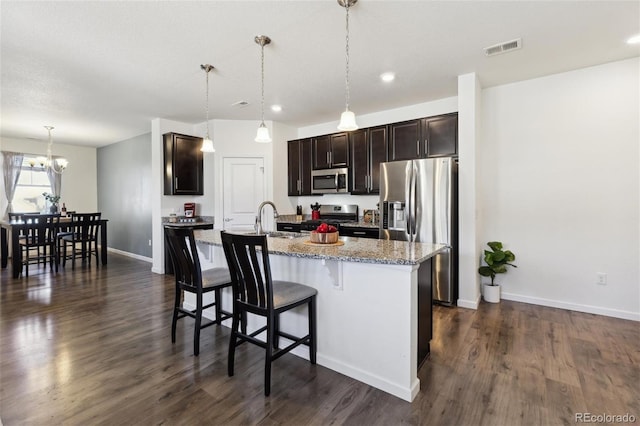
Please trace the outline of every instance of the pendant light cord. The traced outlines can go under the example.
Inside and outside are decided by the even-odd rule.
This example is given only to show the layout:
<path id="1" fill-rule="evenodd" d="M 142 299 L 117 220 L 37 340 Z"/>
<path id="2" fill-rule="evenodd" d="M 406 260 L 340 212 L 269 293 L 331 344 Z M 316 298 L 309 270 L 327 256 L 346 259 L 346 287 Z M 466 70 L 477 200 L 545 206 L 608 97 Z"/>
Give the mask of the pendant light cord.
<path id="1" fill-rule="evenodd" d="M 346 110 L 349 110 L 350 91 L 349 86 L 349 1 L 347 1 L 345 6 L 346 10 L 346 70 L 345 75 L 346 97 Z"/>
<path id="2" fill-rule="evenodd" d="M 261 43 L 261 121 L 262 121 L 261 125 L 264 126 L 264 72 L 264 43 Z"/>
<path id="3" fill-rule="evenodd" d="M 206 114 L 206 139 L 208 140 L 210 139 L 209 134 L 209 73 L 210 69 L 207 67 L 206 69 L 205 67 L 206 77 L 206 102 L 205 106 Z"/>

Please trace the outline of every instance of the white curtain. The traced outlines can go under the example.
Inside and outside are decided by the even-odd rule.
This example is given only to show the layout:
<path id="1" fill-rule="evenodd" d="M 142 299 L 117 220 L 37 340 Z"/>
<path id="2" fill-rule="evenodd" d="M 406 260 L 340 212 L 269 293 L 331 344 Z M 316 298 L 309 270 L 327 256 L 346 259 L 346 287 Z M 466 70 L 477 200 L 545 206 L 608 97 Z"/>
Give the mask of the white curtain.
<path id="1" fill-rule="evenodd" d="M 21 171 L 24 155 L 20 153 L 2 151 L 4 168 L 3 166 L 3 176 L 5 189 L 5 193 L 8 204 L 3 216 L 5 219 L 8 218 L 8 213 L 13 211 L 12 206 L 12 202 L 14 197 L 15 189 L 17 185 Z"/>
<path id="2" fill-rule="evenodd" d="M 53 168 L 49 168 L 47 171 L 47 175 L 50 183 L 52 194 L 55 196 L 61 196 L 61 183 L 62 175 L 57 173 L 53 171 Z M 52 161 L 56 162 L 56 159 L 52 159 Z"/>

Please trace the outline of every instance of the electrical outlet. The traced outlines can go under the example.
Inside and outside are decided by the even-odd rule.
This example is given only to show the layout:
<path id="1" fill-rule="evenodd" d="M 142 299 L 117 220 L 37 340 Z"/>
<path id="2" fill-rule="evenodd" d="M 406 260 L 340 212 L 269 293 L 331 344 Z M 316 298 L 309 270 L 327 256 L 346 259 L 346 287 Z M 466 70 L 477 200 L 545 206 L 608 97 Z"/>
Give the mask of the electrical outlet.
<path id="1" fill-rule="evenodd" d="M 598 274 L 597 272 L 597 279 L 596 283 L 599 285 L 606 285 L 607 283 L 607 275 L 608 274 L 599 272 Z"/>
<path id="2" fill-rule="evenodd" d="M 150 246 L 152 246 L 152 241 L 153 240 L 149 239 L 148 244 Z"/>

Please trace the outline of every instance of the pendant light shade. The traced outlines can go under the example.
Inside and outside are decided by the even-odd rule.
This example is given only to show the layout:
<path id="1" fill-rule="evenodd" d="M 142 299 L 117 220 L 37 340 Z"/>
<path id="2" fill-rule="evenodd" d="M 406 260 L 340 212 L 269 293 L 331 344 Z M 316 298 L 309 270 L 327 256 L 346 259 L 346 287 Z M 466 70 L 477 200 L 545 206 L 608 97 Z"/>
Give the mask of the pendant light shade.
<path id="1" fill-rule="evenodd" d="M 267 143 L 272 142 L 272 140 L 269 134 L 268 128 L 266 126 L 264 122 L 262 122 L 257 131 L 257 136 L 256 134 L 255 142 L 262 143 Z"/>
<path id="2" fill-rule="evenodd" d="M 203 143 L 201 149 L 202 152 L 210 153 L 215 152 L 215 149 L 213 145 L 213 141 L 211 139 L 207 138 L 205 138 L 204 140 L 203 138 Z"/>
<path id="3" fill-rule="evenodd" d="M 269 134 L 268 128 L 266 126 L 264 122 L 264 46 L 270 44 L 271 40 L 268 36 L 261 35 L 254 38 L 254 41 L 261 46 L 261 123 L 257 131 L 255 141 L 259 143 L 270 143 L 272 140 Z"/>
<path id="4" fill-rule="evenodd" d="M 215 68 L 209 64 L 204 64 L 200 67 L 206 72 L 206 100 L 205 104 L 206 118 L 206 134 L 202 144 L 201 151 L 207 153 L 211 153 L 216 152 L 212 141 L 209 135 L 209 72 Z"/>
<path id="5" fill-rule="evenodd" d="M 349 8 L 355 4 L 358 0 L 337 0 L 339 5 L 345 8 L 346 12 L 346 58 L 345 81 L 345 92 L 346 106 L 345 110 L 341 115 L 340 121 L 338 125 L 338 129 L 344 131 L 350 131 L 357 130 L 358 126 L 355 120 L 355 115 L 349 108 L 350 92 L 349 69 Z"/>
<path id="6" fill-rule="evenodd" d="M 339 130 L 344 131 L 350 131 L 357 130 L 358 126 L 355 120 L 355 115 L 351 110 L 346 110 L 341 114 L 341 118 L 338 127 Z"/>

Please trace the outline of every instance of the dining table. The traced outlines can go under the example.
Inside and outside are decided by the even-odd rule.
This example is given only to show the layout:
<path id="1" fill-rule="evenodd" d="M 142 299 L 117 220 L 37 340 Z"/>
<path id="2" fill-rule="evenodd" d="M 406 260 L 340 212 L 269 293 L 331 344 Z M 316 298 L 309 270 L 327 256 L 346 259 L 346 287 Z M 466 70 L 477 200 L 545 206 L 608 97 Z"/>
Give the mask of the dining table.
<path id="1" fill-rule="evenodd" d="M 4 219 L 0 221 L 0 265 L 3 270 L 8 266 L 9 250 L 9 240 L 8 236 L 9 230 L 11 235 L 11 258 L 12 260 L 11 265 L 13 278 L 18 278 L 22 270 L 22 250 L 20 249 L 19 238 L 21 231 L 27 227 L 28 223 L 20 220 L 6 220 Z M 107 264 L 107 225 L 108 219 L 100 219 L 100 231 L 99 235 L 100 241 L 100 257 L 102 266 Z M 71 217 L 60 217 L 60 227 L 63 228 L 67 224 L 71 224 Z"/>

